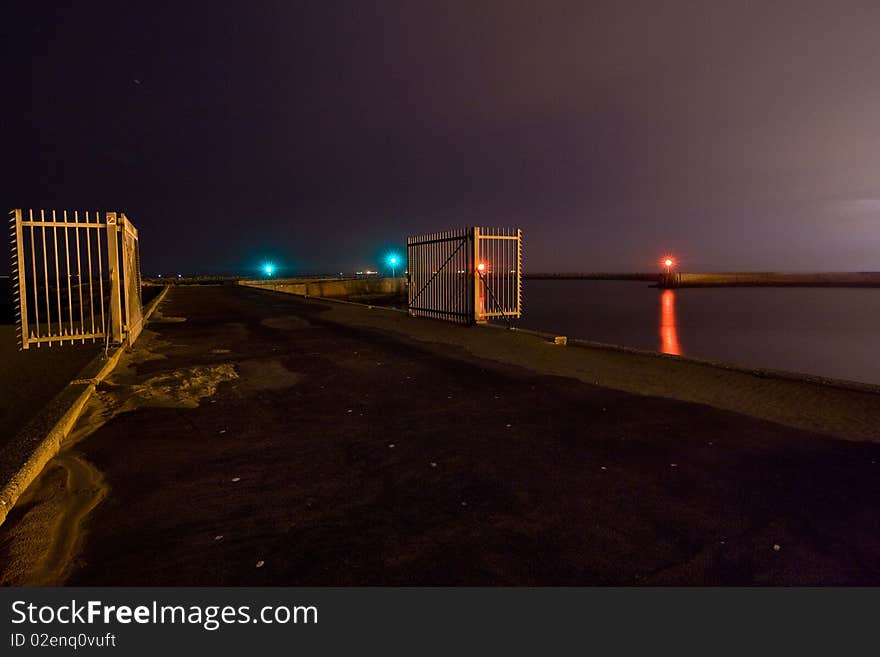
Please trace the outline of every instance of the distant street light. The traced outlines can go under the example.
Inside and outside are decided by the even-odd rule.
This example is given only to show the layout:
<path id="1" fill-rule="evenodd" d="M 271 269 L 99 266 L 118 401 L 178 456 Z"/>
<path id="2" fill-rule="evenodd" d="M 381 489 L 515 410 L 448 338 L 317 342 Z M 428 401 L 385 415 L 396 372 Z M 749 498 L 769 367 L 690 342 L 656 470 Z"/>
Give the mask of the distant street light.
<path id="1" fill-rule="evenodd" d="M 388 257 L 388 262 L 392 269 L 392 278 L 396 277 L 396 267 L 399 261 L 399 259 L 396 255 L 392 255 Z"/>
<path id="2" fill-rule="evenodd" d="M 265 273 L 268 277 L 271 277 L 274 271 L 274 267 L 275 266 L 270 263 L 266 263 L 263 268 Z"/>

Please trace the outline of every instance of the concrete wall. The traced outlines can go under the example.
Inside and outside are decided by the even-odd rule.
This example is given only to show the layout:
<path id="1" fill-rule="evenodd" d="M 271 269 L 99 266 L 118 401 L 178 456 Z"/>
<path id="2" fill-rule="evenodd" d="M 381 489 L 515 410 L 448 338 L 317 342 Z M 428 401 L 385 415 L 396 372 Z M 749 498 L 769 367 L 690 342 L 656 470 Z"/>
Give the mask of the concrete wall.
<path id="1" fill-rule="evenodd" d="M 405 294 L 406 288 L 406 278 L 363 278 L 361 279 L 290 279 L 266 280 L 241 280 L 238 284 L 250 287 L 300 295 L 329 298 L 340 298 L 355 297 L 359 295 Z"/>
<path id="2" fill-rule="evenodd" d="M 683 272 L 674 274 L 673 285 L 677 287 L 700 286 L 770 286 L 775 285 L 786 286 L 861 286 L 880 287 L 880 272 L 837 272 L 815 273 L 754 272 L 734 273 L 689 273 Z"/>

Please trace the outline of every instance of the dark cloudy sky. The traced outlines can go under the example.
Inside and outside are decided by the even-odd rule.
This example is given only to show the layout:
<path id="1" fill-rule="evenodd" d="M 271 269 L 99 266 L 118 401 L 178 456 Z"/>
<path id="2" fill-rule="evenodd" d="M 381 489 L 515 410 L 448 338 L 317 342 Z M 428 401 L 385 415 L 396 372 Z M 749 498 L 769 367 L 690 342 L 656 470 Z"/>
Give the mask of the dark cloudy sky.
<path id="1" fill-rule="evenodd" d="M 4 102 L 0 196 L 5 206 L 124 209 L 140 227 L 145 271 L 226 271 L 247 268 L 268 257 L 297 270 L 346 270 L 378 263 L 379 254 L 412 233 L 469 225 L 510 225 L 524 228 L 528 270 L 607 271 L 652 270 L 661 252 L 673 251 L 690 270 L 807 269 L 880 269 L 880 2 L 664 2 L 365 1 L 253 2 L 238 3 L 7 2 L 0 21 Z"/>

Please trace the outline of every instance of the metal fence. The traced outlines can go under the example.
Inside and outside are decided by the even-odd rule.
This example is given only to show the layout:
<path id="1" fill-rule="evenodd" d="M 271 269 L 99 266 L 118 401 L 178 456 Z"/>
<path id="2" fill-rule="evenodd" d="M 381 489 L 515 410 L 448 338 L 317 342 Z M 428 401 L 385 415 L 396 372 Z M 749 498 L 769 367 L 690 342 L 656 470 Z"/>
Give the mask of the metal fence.
<path id="1" fill-rule="evenodd" d="M 27 210 L 10 210 L 11 249 L 14 299 L 19 349 L 100 341 L 120 343 L 124 340 L 132 344 L 142 328 L 138 242 L 137 230 L 123 214 L 98 212 Z"/>
<path id="2" fill-rule="evenodd" d="M 475 227 L 408 237 L 407 242 L 409 315 L 435 318 L 466 324 L 500 318 L 508 321 L 520 317 L 522 304 L 521 272 L 522 254 L 522 233 L 520 229 Z"/>

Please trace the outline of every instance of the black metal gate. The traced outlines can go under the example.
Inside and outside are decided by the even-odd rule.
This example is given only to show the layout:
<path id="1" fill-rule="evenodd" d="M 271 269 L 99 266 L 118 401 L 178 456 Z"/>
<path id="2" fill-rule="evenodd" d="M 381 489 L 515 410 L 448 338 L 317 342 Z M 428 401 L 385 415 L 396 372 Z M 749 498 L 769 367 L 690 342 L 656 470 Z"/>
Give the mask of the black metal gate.
<path id="1" fill-rule="evenodd" d="M 509 320 L 520 317 L 522 292 L 521 284 L 522 234 L 520 229 L 474 227 L 409 237 L 407 241 L 409 315 L 429 317 L 466 324 L 484 322 L 492 318 Z"/>

